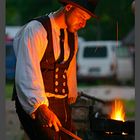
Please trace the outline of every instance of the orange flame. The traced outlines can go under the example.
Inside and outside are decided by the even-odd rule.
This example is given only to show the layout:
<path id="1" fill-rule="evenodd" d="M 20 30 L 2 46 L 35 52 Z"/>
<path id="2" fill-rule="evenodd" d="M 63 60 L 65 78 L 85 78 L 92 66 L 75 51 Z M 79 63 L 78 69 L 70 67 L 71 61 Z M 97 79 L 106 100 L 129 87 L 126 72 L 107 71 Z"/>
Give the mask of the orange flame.
<path id="1" fill-rule="evenodd" d="M 111 119 L 115 120 L 119 120 L 124 122 L 125 120 L 125 112 L 124 105 L 122 101 L 118 99 L 117 98 L 112 106 L 112 110 L 110 116 Z"/>

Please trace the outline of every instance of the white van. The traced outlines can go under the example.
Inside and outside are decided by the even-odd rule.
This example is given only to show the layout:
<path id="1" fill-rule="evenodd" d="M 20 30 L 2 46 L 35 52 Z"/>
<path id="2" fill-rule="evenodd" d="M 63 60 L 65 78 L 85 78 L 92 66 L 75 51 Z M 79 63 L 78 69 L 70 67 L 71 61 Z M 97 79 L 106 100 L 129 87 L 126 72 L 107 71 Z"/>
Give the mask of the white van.
<path id="1" fill-rule="evenodd" d="M 79 44 L 79 48 L 77 58 L 78 67 L 78 71 L 77 75 L 79 80 L 88 79 L 88 80 L 92 79 L 107 78 L 114 78 L 114 77 L 116 74 L 116 66 L 117 62 L 116 58 L 115 47 L 118 45 L 120 45 L 120 42 L 112 41 L 83 41 L 83 42 Z"/>
<path id="2" fill-rule="evenodd" d="M 133 79 L 133 60 L 132 55 L 131 55 L 129 50 L 128 47 L 125 47 L 124 46 L 116 48 L 117 62 L 117 67 L 116 76 L 116 80 L 120 82 L 125 83 L 128 81 L 132 81 Z"/>

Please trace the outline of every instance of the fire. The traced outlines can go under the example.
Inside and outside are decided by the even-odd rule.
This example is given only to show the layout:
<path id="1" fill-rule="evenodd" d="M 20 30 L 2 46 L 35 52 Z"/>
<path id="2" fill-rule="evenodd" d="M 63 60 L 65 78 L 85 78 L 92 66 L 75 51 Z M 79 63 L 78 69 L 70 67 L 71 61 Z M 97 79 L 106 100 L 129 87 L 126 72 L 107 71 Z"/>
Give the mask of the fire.
<path id="1" fill-rule="evenodd" d="M 112 110 L 110 116 L 111 119 L 115 120 L 119 120 L 124 122 L 125 120 L 125 112 L 124 105 L 122 101 L 118 99 L 117 98 L 112 106 Z"/>

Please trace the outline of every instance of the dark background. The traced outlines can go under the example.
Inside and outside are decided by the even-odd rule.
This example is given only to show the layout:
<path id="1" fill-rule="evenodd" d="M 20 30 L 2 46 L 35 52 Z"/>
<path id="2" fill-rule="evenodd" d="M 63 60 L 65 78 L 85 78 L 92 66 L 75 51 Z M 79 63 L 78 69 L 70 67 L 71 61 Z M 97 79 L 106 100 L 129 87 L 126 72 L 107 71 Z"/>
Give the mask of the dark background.
<path id="1" fill-rule="evenodd" d="M 134 16 L 131 9 L 131 5 L 133 0 L 100 0 L 95 12 L 99 17 L 99 20 L 95 19 L 90 20 L 87 24 L 86 28 L 83 29 L 79 31 L 79 36 L 81 36 L 87 40 L 116 40 L 116 26 L 118 21 L 118 33 L 119 31 L 118 38 L 120 40 L 122 40 L 134 26 Z M 58 9 L 61 5 L 57 0 L 7 0 L 6 3 L 6 25 L 15 26 L 19 26 L 24 24 L 31 19 L 35 17 L 49 13 Z"/>

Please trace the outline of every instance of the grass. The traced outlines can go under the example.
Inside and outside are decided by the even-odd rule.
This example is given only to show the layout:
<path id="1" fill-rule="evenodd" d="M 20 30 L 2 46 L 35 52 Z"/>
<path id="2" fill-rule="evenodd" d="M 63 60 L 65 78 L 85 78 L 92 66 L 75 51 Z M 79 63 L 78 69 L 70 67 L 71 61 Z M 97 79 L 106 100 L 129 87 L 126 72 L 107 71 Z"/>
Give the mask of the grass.
<path id="1" fill-rule="evenodd" d="M 126 117 L 129 118 L 135 118 L 135 104 L 136 104 L 135 100 L 124 100 L 123 99 L 126 110 Z"/>
<path id="2" fill-rule="evenodd" d="M 13 82 L 8 82 L 6 83 L 5 92 L 6 90 L 5 98 L 7 99 L 11 99 L 12 95 L 13 87 Z"/>

